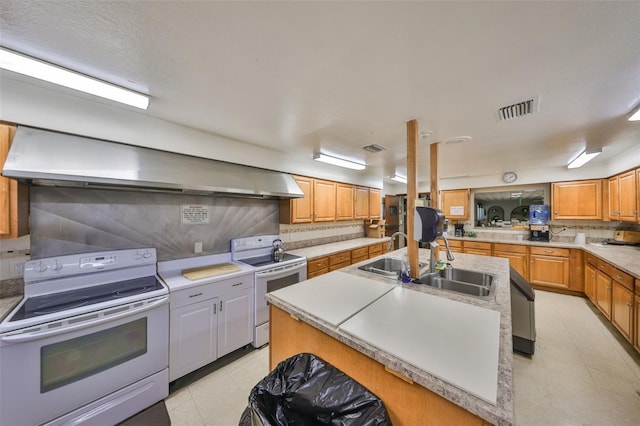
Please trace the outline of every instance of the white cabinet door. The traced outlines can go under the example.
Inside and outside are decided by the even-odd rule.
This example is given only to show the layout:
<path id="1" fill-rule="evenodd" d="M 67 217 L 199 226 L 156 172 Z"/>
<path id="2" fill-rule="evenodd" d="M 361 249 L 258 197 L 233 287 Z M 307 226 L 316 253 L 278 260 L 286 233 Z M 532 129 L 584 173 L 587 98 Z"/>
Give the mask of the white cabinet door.
<path id="1" fill-rule="evenodd" d="M 219 310 L 218 333 L 218 358 L 241 347 L 252 342 L 254 325 L 253 316 L 253 288 L 250 288 L 227 294 L 222 296 L 218 303 Z"/>
<path id="2" fill-rule="evenodd" d="M 218 297 L 171 310 L 170 333 L 169 381 L 172 381 L 189 373 L 217 359 L 217 317 Z"/>

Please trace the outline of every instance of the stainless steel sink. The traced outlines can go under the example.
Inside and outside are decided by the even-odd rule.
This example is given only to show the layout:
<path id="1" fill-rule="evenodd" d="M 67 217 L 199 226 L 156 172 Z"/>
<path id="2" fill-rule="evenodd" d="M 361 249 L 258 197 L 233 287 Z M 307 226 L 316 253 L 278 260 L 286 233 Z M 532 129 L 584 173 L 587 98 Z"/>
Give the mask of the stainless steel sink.
<path id="1" fill-rule="evenodd" d="M 388 258 L 382 258 L 361 266 L 357 269 L 379 275 L 385 277 L 395 279 L 399 279 L 400 275 L 402 271 L 402 261 L 398 259 Z M 421 262 L 418 267 L 422 268 L 424 266 Z"/>
<path id="2" fill-rule="evenodd" d="M 422 275 L 419 279 L 414 281 L 415 283 L 428 285 L 432 287 L 476 297 L 485 298 L 495 297 L 495 285 L 493 281 L 493 275 L 474 271 L 454 268 L 448 268 L 443 270 Z"/>

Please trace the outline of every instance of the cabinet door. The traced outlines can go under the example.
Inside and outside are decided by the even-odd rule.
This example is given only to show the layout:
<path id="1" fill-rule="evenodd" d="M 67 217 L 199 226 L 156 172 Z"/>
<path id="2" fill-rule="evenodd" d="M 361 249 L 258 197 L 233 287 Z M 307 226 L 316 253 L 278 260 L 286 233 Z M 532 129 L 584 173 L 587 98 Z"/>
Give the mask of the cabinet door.
<path id="1" fill-rule="evenodd" d="M 596 291 L 596 305 L 609 320 L 611 319 L 611 305 L 612 283 L 612 279 L 607 275 L 600 271 L 597 272 Z"/>
<path id="2" fill-rule="evenodd" d="M 339 183 L 337 185 L 337 195 L 336 220 L 352 220 L 354 217 L 354 186 L 345 184 Z"/>
<path id="3" fill-rule="evenodd" d="M 637 219 L 636 209 L 637 211 L 636 202 L 637 204 L 636 195 L 637 189 L 636 172 L 633 170 L 619 175 L 619 221 L 626 221 L 635 222 Z"/>
<path id="4" fill-rule="evenodd" d="M 635 295 L 634 299 L 634 314 L 635 318 L 634 325 L 634 346 L 636 350 L 640 351 L 640 295 Z M 636 286 L 640 286 L 640 280 L 636 280 Z"/>
<path id="5" fill-rule="evenodd" d="M 369 219 L 381 219 L 381 193 L 379 189 L 369 188 Z"/>
<path id="6" fill-rule="evenodd" d="M 169 380 L 172 381 L 216 360 L 217 348 L 217 298 L 212 299 L 170 310 L 170 345 L 169 368 Z"/>
<path id="7" fill-rule="evenodd" d="M 633 310 L 634 294 L 622 285 L 614 281 L 612 282 L 612 304 L 611 321 L 622 334 L 629 342 L 633 341 L 632 331 L 633 329 Z"/>
<path id="8" fill-rule="evenodd" d="M 355 187 L 355 196 L 354 219 L 369 219 L 369 188 L 363 187 Z"/>
<path id="9" fill-rule="evenodd" d="M 218 357 L 225 355 L 250 343 L 253 341 L 253 329 L 254 325 L 253 316 L 253 288 L 228 294 L 221 297 L 218 303 L 219 312 L 218 323 Z"/>
<path id="10" fill-rule="evenodd" d="M 570 267 L 568 258 L 564 257 L 538 255 L 530 254 L 530 266 L 529 273 L 530 283 L 548 286 L 565 288 L 569 288 L 569 271 Z"/>
<path id="11" fill-rule="evenodd" d="M 509 259 L 509 263 L 511 267 L 517 271 L 522 277 L 528 280 L 528 267 L 527 256 L 526 254 L 498 251 L 500 252 L 494 252 L 494 257 L 500 257 Z"/>
<path id="12" fill-rule="evenodd" d="M 280 223 L 288 224 L 299 223 L 309 223 L 313 221 L 313 179 L 299 176 L 293 176 L 296 182 L 304 194 L 304 197 L 280 201 Z"/>
<path id="13" fill-rule="evenodd" d="M 314 208 L 313 213 L 313 221 L 317 222 L 336 221 L 336 191 L 337 183 L 329 181 L 315 180 L 313 190 L 313 204 Z"/>
<path id="14" fill-rule="evenodd" d="M 469 210 L 470 200 L 470 189 L 461 189 L 459 190 L 449 190 L 441 191 L 441 209 L 447 219 L 468 219 L 470 214 Z"/>
<path id="15" fill-rule="evenodd" d="M 552 183 L 551 187 L 552 193 L 552 220 L 569 219 L 602 219 L 602 180 L 598 179 L 596 180 L 589 180 L 569 182 L 562 182 Z"/>
<path id="16" fill-rule="evenodd" d="M 614 221 L 618 221 L 620 218 L 620 204 L 619 183 L 619 179 L 617 175 L 608 179 L 608 193 L 607 197 L 606 211 L 604 215 L 605 219 L 608 219 Z"/>
<path id="17" fill-rule="evenodd" d="M 28 185 L 20 183 L 16 180 L 0 176 L 0 238 L 17 238 L 29 233 L 29 189 Z M 11 143 L 16 131 L 16 126 L 3 124 L 0 124 L 0 172 L 6 160 Z"/>
<path id="18" fill-rule="evenodd" d="M 596 291 L 597 271 L 596 267 L 586 262 L 585 267 L 585 293 L 588 298 L 594 303 L 596 303 Z"/>
<path id="19" fill-rule="evenodd" d="M 640 169 L 639 167 L 636 171 L 636 214 L 637 222 L 639 222 L 640 224 Z"/>

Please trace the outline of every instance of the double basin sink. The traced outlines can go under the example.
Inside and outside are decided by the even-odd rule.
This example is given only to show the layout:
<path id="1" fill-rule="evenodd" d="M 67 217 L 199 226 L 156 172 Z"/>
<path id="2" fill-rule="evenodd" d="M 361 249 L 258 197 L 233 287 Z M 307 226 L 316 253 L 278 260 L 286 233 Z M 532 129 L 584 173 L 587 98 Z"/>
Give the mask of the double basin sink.
<path id="1" fill-rule="evenodd" d="M 441 289 L 481 298 L 489 298 L 495 295 L 494 275 L 468 270 L 448 267 L 440 271 L 422 273 L 418 279 L 412 281 L 416 284 L 422 284 Z M 358 269 L 381 276 L 394 279 L 399 279 L 402 267 L 402 263 L 399 259 L 386 258 L 382 258 L 359 267 Z M 421 269 L 424 266 L 420 264 Z"/>

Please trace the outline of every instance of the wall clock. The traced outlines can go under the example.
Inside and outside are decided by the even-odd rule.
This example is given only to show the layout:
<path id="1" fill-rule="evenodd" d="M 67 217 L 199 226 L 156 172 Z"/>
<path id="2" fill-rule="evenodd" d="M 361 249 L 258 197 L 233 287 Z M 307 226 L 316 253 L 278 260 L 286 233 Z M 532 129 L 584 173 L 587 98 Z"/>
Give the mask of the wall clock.
<path id="1" fill-rule="evenodd" d="M 503 181 L 506 183 L 512 183 L 516 181 L 517 179 L 517 174 L 514 172 L 505 172 L 503 176 Z"/>

